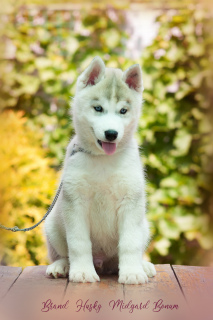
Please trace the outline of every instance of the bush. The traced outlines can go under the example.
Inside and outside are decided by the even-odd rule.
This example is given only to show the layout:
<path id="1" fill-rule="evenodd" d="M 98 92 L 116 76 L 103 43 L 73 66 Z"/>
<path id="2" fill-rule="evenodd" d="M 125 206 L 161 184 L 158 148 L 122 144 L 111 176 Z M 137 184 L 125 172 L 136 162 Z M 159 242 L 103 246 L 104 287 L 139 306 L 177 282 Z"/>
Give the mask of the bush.
<path id="1" fill-rule="evenodd" d="M 207 13 L 201 10 L 186 9 L 161 15 L 157 20 L 160 24 L 159 31 L 151 46 L 146 48 L 141 61 L 144 73 L 145 90 L 144 95 L 144 114 L 141 120 L 138 135 L 138 141 L 142 144 L 144 152 L 144 161 L 147 167 L 149 208 L 148 213 L 150 218 L 153 222 L 153 231 L 154 239 L 150 253 L 153 261 L 158 262 L 167 262 L 179 264 L 200 264 L 203 253 L 202 248 L 207 250 L 212 248 L 213 238 L 211 230 L 212 224 L 210 217 L 210 202 L 211 192 L 210 179 L 212 175 L 212 170 L 209 166 L 213 153 L 211 135 L 212 127 L 209 113 L 211 102 L 207 94 L 211 89 L 213 83 L 211 70 L 212 42 L 209 37 L 210 23 Z"/>
<path id="2" fill-rule="evenodd" d="M 26 119 L 21 111 L 17 113 L 10 111 L 1 115 L 0 120 L 0 135 L 1 139 L 0 150 L 0 159 L 1 163 L 0 170 L 0 192 L 1 196 L 0 201 L 0 206 L 1 210 L 0 217 L 1 224 L 11 227 L 16 225 L 20 228 L 28 227 L 39 221 L 43 216 L 47 208 L 51 202 L 51 199 L 56 187 L 57 175 L 54 170 L 50 168 L 51 163 L 50 159 L 45 158 L 45 152 L 40 148 L 41 138 L 40 134 L 35 135 L 26 125 Z M 1 264 L 16 266 L 27 266 L 35 264 L 46 264 L 47 260 L 46 256 L 47 252 L 42 233 L 42 227 L 40 226 L 29 232 L 20 232 L 14 233 L 0 229 L 0 235 L 1 239 L 0 246 L 0 258 Z"/>

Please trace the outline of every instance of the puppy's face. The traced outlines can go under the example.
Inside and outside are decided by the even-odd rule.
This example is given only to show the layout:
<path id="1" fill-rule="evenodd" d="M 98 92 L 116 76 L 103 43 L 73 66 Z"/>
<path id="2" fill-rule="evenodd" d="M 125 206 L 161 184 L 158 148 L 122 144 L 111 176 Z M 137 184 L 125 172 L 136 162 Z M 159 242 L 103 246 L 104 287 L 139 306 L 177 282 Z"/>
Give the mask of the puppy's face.
<path id="1" fill-rule="evenodd" d="M 134 65 L 128 69 L 124 73 L 119 69 L 105 68 L 103 61 L 97 56 L 85 71 L 79 76 L 77 84 L 77 92 L 74 99 L 73 112 L 73 118 L 75 129 L 79 139 L 86 149 L 96 154 L 105 154 L 110 155 L 124 148 L 127 143 L 131 139 L 136 128 L 141 109 L 142 99 L 142 83 L 141 70 L 139 65 Z"/>

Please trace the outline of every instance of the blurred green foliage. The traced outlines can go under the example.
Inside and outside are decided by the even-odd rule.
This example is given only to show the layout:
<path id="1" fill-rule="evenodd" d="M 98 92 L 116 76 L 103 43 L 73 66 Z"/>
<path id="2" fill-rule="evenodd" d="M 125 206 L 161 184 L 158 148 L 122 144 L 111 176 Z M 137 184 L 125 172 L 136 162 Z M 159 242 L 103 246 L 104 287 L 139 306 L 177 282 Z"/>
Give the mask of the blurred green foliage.
<path id="1" fill-rule="evenodd" d="M 210 229 L 212 221 L 209 214 L 210 185 L 208 179 L 212 173 L 208 164 L 213 152 L 210 139 L 211 124 L 207 114 L 210 106 L 209 95 L 211 84 L 210 64 L 212 55 L 212 42 L 208 35 L 210 20 L 203 10 L 196 10 L 192 5 L 190 9 L 167 11 L 158 17 L 159 31 L 152 45 L 145 49 L 139 61 L 131 61 L 125 57 L 125 43 L 129 36 L 124 30 L 125 16 L 122 11 L 110 8 L 106 10 L 92 9 L 88 12 L 82 11 L 52 11 L 47 8 L 30 10 L 23 8 L 7 17 L 5 32 L 6 46 L 6 58 L 0 67 L 2 72 L 0 107 L 4 110 L 11 109 L 24 111 L 28 128 L 36 136 L 43 137 L 40 147 L 45 149 L 46 153 L 51 159 L 50 167 L 60 168 L 64 155 L 64 150 L 73 131 L 69 111 L 70 96 L 74 96 L 77 76 L 89 63 L 97 55 L 101 56 L 108 66 L 125 69 L 135 62 L 141 63 L 144 77 L 144 113 L 140 121 L 137 138 L 143 149 L 142 157 L 147 169 L 148 217 L 152 222 L 153 239 L 147 254 L 155 263 L 200 264 L 203 252 L 211 248 L 213 241 Z M 18 254 L 12 238 L 16 239 L 17 234 L 12 234 L 10 242 L 7 242 L 7 263 L 18 265 Z M 41 217 L 46 208 L 47 199 L 40 205 L 44 210 L 34 210 L 36 219 Z M 44 259 L 39 260 L 26 255 L 26 263 L 43 263 Z M 46 252 L 41 233 L 37 230 L 40 248 Z M 27 235 L 23 234 L 19 241 L 23 248 L 26 243 Z M 37 245 L 32 240 L 30 244 L 32 251 Z M 26 225 L 25 214 L 23 209 L 22 220 Z M 42 178 L 39 188 L 45 183 Z M 24 265 L 23 259 L 19 265 Z M 22 173 L 17 171 L 17 175 Z"/>
<path id="2" fill-rule="evenodd" d="M 205 11 L 201 10 L 186 9 L 164 14 L 157 18 L 160 25 L 158 34 L 151 46 L 147 47 L 141 61 L 143 68 L 145 85 L 144 100 L 144 114 L 140 122 L 138 138 L 144 149 L 144 161 L 147 167 L 149 203 L 149 218 L 153 221 L 154 249 L 151 253 L 154 262 L 159 262 L 159 253 L 166 258 L 161 258 L 162 262 L 173 262 L 179 264 L 199 264 L 202 256 L 200 248 L 208 249 L 212 248 L 213 238 L 211 231 L 210 209 L 211 191 L 210 178 L 212 174 L 210 163 L 213 154 L 212 143 L 212 125 L 209 113 L 211 105 L 210 94 L 213 83 L 211 66 L 212 62 L 213 44 L 210 33 L 212 23 Z"/>
<path id="3" fill-rule="evenodd" d="M 73 11 L 52 11 L 47 9 L 35 10 L 22 9 L 10 16 L 6 27 L 7 47 L 11 59 L 7 60 L 2 67 L 2 82 L 0 104 L 1 108 L 15 107 L 16 110 L 24 110 L 26 115 L 29 119 L 28 124 L 36 130 L 41 129 L 44 136 L 42 145 L 48 149 L 48 155 L 53 158 L 56 168 L 62 162 L 64 155 L 64 150 L 73 131 L 70 121 L 69 108 L 70 97 L 75 95 L 75 85 L 78 75 L 89 63 L 95 55 L 99 55 L 112 66 L 123 66 L 126 60 L 122 57 L 124 49 L 124 41 L 127 36 L 121 29 L 125 21 L 123 14 L 119 11 L 115 12 L 111 8 L 107 11 L 95 9 L 91 11 L 89 15 L 85 12 Z M 114 13 L 114 21 L 109 17 Z"/>

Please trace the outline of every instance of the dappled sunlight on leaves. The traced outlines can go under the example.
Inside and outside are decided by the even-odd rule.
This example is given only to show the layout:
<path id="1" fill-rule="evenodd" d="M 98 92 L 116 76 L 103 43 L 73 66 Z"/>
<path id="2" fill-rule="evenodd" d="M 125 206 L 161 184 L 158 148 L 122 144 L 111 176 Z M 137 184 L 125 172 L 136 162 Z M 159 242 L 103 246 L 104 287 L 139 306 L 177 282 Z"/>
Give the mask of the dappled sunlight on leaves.
<path id="1" fill-rule="evenodd" d="M 0 118 L 0 134 L 1 138 L 0 153 L 1 166 L 0 171 L 1 182 L 0 191 L 1 196 L 0 201 L 1 210 L 0 215 L 1 224 L 11 227 L 16 225 L 20 228 L 28 227 L 39 221 L 43 216 L 50 203 L 57 186 L 57 173 L 52 169 L 50 169 L 51 161 L 45 157 L 45 152 L 40 148 L 41 134 L 36 134 L 26 126 L 27 119 L 23 117 L 23 112 L 15 113 L 11 111 L 3 114 Z M 38 226 L 36 230 L 26 233 L 13 233 L 0 229 L 1 245 L 0 252 L 1 254 L 0 259 L 1 263 L 16 266 L 23 266 L 36 264 L 40 263 L 47 264 L 47 252 L 42 233 L 42 226 Z"/>

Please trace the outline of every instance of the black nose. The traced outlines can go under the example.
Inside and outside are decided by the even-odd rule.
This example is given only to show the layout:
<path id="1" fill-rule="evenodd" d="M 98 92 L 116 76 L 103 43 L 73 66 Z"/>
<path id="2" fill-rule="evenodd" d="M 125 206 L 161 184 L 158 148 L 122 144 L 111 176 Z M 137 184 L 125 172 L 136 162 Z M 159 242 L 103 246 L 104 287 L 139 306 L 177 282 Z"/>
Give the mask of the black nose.
<path id="1" fill-rule="evenodd" d="M 106 131 L 105 132 L 105 136 L 108 141 L 113 141 L 117 138 L 118 134 L 118 132 L 113 130 L 108 130 Z"/>

